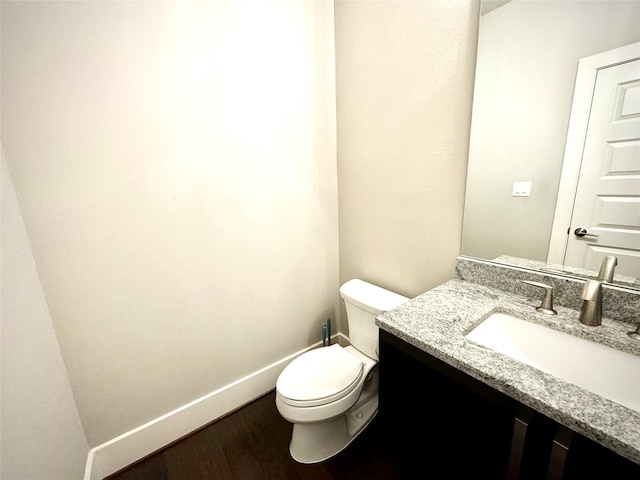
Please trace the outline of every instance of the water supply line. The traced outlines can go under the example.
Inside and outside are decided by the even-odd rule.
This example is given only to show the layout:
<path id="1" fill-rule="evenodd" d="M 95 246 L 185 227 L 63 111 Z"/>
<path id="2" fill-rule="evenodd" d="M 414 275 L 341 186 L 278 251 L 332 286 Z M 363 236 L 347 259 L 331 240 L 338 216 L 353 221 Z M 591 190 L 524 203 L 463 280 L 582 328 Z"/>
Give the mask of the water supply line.
<path id="1" fill-rule="evenodd" d="M 331 321 L 329 318 L 326 323 L 322 325 L 322 342 L 323 346 L 330 346 L 331 344 Z"/>

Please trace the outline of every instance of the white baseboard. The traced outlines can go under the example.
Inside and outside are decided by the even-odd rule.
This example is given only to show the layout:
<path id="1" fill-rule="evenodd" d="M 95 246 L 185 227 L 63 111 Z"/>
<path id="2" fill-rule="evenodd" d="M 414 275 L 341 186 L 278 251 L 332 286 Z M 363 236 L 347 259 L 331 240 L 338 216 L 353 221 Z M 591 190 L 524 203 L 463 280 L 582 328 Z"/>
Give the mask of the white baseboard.
<path id="1" fill-rule="evenodd" d="M 287 364 L 297 356 L 321 344 L 318 343 L 285 358 L 166 414 L 90 450 L 86 465 L 84 480 L 101 480 L 105 477 L 118 471 L 207 424 L 244 405 L 274 389 L 278 376 Z M 331 337 L 341 344 L 348 344 L 348 338 L 339 333 Z"/>

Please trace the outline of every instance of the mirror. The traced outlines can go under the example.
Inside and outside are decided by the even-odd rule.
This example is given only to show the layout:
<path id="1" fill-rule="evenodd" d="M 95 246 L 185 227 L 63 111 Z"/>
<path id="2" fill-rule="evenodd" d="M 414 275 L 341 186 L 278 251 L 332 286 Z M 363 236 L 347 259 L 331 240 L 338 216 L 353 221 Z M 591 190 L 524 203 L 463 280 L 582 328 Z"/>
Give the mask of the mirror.
<path id="1" fill-rule="evenodd" d="M 583 266 L 548 262 L 550 245 L 579 59 L 640 41 L 640 1 L 549 1 L 531 0 L 491 1 L 483 0 L 480 22 L 461 253 L 465 256 L 579 277 L 594 277 L 599 273 Z M 640 289 L 640 274 L 623 273 L 614 277 L 614 283 Z"/>

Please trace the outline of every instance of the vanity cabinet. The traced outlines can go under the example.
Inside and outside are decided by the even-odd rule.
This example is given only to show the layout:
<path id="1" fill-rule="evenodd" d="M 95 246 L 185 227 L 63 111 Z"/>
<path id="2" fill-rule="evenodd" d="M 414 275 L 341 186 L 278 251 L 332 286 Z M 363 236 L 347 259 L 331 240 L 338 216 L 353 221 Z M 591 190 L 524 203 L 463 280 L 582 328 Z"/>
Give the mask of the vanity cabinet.
<path id="1" fill-rule="evenodd" d="M 402 478 L 427 478 L 423 475 L 433 471 L 446 472 L 442 478 L 475 478 L 533 480 L 542 479 L 640 479 L 640 466 L 530 409 L 508 396 L 381 329 L 380 334 L 380 385 L 378 423 L 383 430 L 392 451 L 403 467 Z"/>

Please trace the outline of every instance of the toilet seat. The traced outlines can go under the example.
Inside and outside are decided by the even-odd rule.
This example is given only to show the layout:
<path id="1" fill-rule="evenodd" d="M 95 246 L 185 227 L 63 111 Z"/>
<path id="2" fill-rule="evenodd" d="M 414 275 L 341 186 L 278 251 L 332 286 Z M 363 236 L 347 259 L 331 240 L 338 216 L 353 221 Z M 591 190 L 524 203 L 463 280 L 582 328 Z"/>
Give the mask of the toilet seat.
<path id="1" fill-rule="evenodd" d="M 294 360 L 283 370 L 277 380 L 276 389 L 283 401 L 291 406 L 302 407 L 310 407 L 328 404 L 336 401 L 346 396 L 358 386 L 364 373 L 364 363 L 339 345 L 335 344 L 329 347 L 318 348 L 305 353 Z"/>

